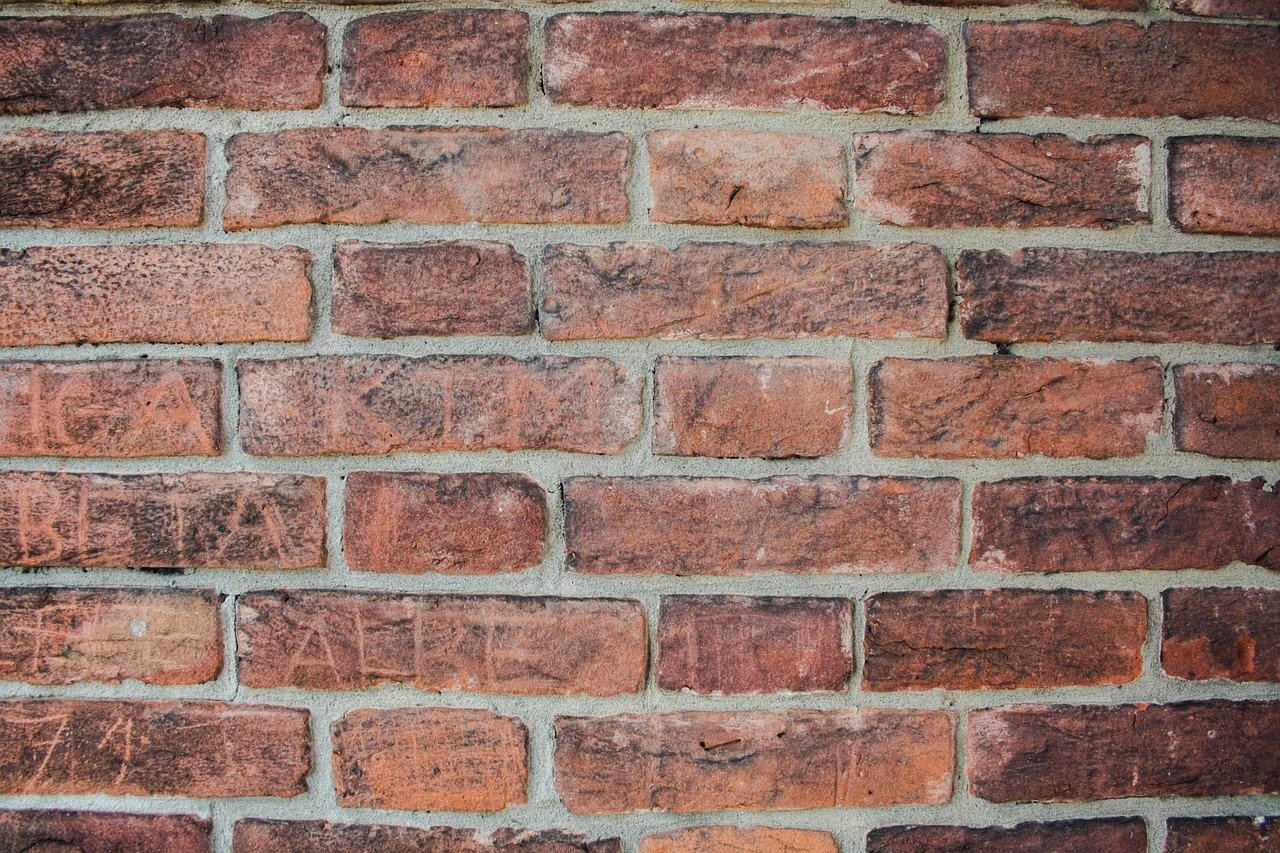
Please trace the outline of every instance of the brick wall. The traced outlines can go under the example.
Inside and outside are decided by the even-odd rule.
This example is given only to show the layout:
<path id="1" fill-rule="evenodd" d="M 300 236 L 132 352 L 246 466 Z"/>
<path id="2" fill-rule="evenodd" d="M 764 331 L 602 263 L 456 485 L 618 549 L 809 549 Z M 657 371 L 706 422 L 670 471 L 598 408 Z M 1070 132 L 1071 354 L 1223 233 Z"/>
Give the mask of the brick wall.
<path id="1" fill-rule="evenodd" d="M 599 2 L 570 5 L 7 5 L 0 26 L 0 577 L 0 851 L 529 853 L 904 853 L 908 851 L 1273 851 L 1280 843 L 1280 605 L 1280 4 L 1268 0 L 1084 0 L 1026 5 L 833 0 L 825 6 Z"/>

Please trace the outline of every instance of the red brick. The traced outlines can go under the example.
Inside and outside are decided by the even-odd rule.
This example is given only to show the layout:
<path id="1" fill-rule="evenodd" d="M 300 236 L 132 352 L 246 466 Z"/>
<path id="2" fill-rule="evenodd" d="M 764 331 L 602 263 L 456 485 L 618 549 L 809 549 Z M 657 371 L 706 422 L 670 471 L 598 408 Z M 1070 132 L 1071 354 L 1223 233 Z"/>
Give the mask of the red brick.
<path id="1" fill-rule="evenodd" d="M 375 849 L 387 853 L 621 853 L 621 844 L 617 838 L 588 841 L 581 835 L 560 830 L 498 829 L 486 836 L 473 829 L 458 829 L 437 826 L 426 829 L 399 825 L 355 824 L 338 824 L 321 821 L 291 821 L 251 818 L 238 820 L 234 826 L 233 853 L 280 853 L 287 850 L 296 853 L 366 853 Z"/>
<path id="2" fill-rule="evenodd" d="M 202 798 L 267 796 L 290 797 L 307 791 L 306 778 L 312 762 L 307 709 L 209 701 L 106 701 L 67 699 L 12 699 L 0 701 L 0 724 L 9 734 L 0 744 L 0 794 L 60 794 L 173 795 Z"/>
<path id="3" fill-rule="evenodd" d="M 747 575 L 764 572 L 819 573 L 878 573 L 938 571 L 953 567 L 959 555 L 959 482 L 951 479 L 887 478 L 812 476 L 746 480 L 722 478 L 649 477 L 571 477 L 564 482 L 565 528 L 570 569 L 591 573 L 661 573 L 681 575 Z"/>
<path id="4" fill-rule="evenodd" d="M 1164 853 L 1252 853 L 1277 853 L 1280 849 L 1280 832 L 1277 828 L 1277 817 L 1250 817 L 1169 818 Z"/>
<path id="5" fill-rule="evenodd" d="M 382 683 L 405 683 L 423 691 L 466 690 L 489 693 L 614 695 L 642 690 L 648 660 L 645 612 L 640 602 L 611 599 L 567 599 L 539 597 L 396 594 L 311 590 L 248 593 L 240 598 L 237 625 L 240 683 L 254 687 L 294 687 L 314 690 L 359 689 Z"/>
<path id="6" fill-rule="evenodd" d="M 1163 705 L 1027 705 L 970 712 L 967 742 L 969 792 L 992 802 L 1074 802 L 1140 796 L 1223 796 L 1280 792 L 1280 741 L 1271 736 L 1280 724 L 1280 702 L 1211 700 Z"/>
<path id="7" fill-rule="evenodd" d="M 867 600 L 863 687 L 868 690 L 967 690 L 1045 688 L 1066 686 L 1124 684 L 1141 676 L 1147 624 L 1147 600 L 1138 593 L 1060 590 L 997 589 L 878 593 Z"/>
<path id="8" fill-rule="evenodd" d="M 1108 21 L 1087 25 L 1057 19 L 1014 22 L 974 22 L 966 24 L 965 35 L 971 113 L 992 118 L 1037 115 L 1069 117 L 1162 117 L 1206 118 L 1220 116 L 1280 120 L 1280 64 L 1274 59 L 1280 50 L 1280 31 L 1268 27 L 1169 22 Z"/>
<path id="9" fill-rule="evenodd" d="M 1109 853 L 1147 853 L 1146 826 L 1141 818 L 1120 817 L 1088 820 L 1022 823 L 1009 827 L 982 827 L 917 825 L 881 827 L 868 834 L 867 853 L 953 853 L 958 850 L 967 853 L 1036 853 L 1040 851 L 1105 851 Z"/>
<path id="10" fill-rule="evenodd" d="M 852 605 L 848 599 L 723 596 L 666 596 L 662 598 L 657 640 L 658 656 L 656 682 L 664 690 L 688 689 L 696 693 L 745 693 L 837 691 L 843 689 L 852 669 Z"/>
<path id="11" fill-rule="evenodd" d="M 608 359 L 549 356 L 521 359 L 499 355 L 408 357 L 390 355 L 301 357 L 267 361 L 243 360 L 238 363 L 241 392 L 240 428 L 243 447 L 252 454 L 286 456 L 332 453 L 375 454 L 411 451 L 518 449 L 560 450 L 604 454 L 619 453 L 639 432 L 642 381 Z"/>
<path id="12" fill-rule="evenodd" d="M 202 134 L 175 131 L 72 133 L 27 129 L 0 134 L 0 227 L 23 226 L 117 229 L 150 226 L 197 227 L 203 220 L 205 173 L 205 139 Z"/>
<path id="13" fill-rule="evenodd" d="M 20 567 L 48 566 L 170 568 L 297 569 L 325 566 L 325 486 L 323 478 L 247 473 L 201 473 L 124 475 L 11 471 L 0 474 L 0 565 Z"/>
<path id="14" fill-rule="evenodd" d="M 903 2 L 922 5 L 958 8 L 981 6 L 1007 7 L 1011 6 L 1040 5 L 1044 0 L 900 0 Z M 1064 5 L 1087 9 L 1139 12 L 1144 10 L 1144 0 L 1064 0 Z"/>
<path id="15" fill-rule="evenodd" d="M 1217 17 L 1280 19 L 1280 5 L 1274 0 L 1170 0 L 1170 9 L 1184 14 Z"/>
<path id="16" fill-rule="evenodd" d="M 234 136 L 227 145 L 228 173 L 224 226 L 230 231 L 298 223 L 373 224 L 391 221 L 434 224 L 462 223 L 617 224 L 627 220 L 628 137 L 621 133 L 602 134 L 550 129 L 530 129 L 401 127 L 382 129 L 346 127 L 301 129 Z"/>
<path id="17" fill-rule="evenodd" d="M 384 338 L 420 335 L 524 335 L 533 330 L 528 271 L 523 257 L 507 244 L 477 241 L 456 241 L 401 245 L 372 244 L 354 241 L 338 242 L 335 252 L 332 314 L 334 330 L 340 334 Z"/>
<path id="18" fill-rule="evenodd" d="M 678 829 L 647 836 L 640 842 L 639 853 L 734 853 L 739 850 L 754 853 L 838 853 L 838 846 L 833 836 L 827 832 L 761 826 L 745 827 L 719 826 L 705 826 L 685 829 Z"/>
<path id="19" fill-rule="evenodd" d="M 0 811 L 0 849 L 33 853 L 165 853 L 211 853 L 211 821 L 192 815 L 134 814 L 87 811 L 48 810 Z"/>
<path id="20" fill-rule="evenodd" d="M 477 709 L 430 708 L 362 709 L 348 714 L 333 725 L 335 783 L 339 805 L 347 807 L 442 811 L 493 812 L 526 800 L 526 728 L 520 720 Z"/>
<path id="21" fill-rule="evenodd" d="M 974 529 L 970 563 L 976 571 L 1025 572 L 1216 569 L 1237 561 L 1280 570 L 1280 492 L 1264 491 L 1262 480 L 1232 483 L 1227 477 L 1177 478 L 1027 478 L 977 484 L 973 499 Z"/>
<path id="22" fill-rule="evenodd" d="M 211 360 L 135 360 L 80 362 L 38 362 L 0 361 L 0 456 L 76 456 L 121 457 L 187 455 L 216 456 L 221 449 L 220 416 L 221 363 Z"/>
<path id="23" fill-rule="evenodd" d="M 219 608 L 223 597 L 213 590 L 12 588 L 0 594 L 0 679 L 35 684 L 70 684 L 85 681 L 116 683 L 128 679 L 163 685 L 197 684 L 214 680 L 221 670 L 223 660 Z"/>
<path id="24" fill-rule="evenodd" d="M 1170 218 L 1181 231 L 1197 233 L 1240 234 L 1254 236 L 1280 236 L 1280 140 L 1201 136 L 1172 138 L 1168 141 L 1169 167 Z M 1271 0 L 1276 16 L 1280 18 L 1280 3 Z"/>
<path id="25" fill-rule="evenodd" d="M 529 26 L 527 13 L 503 10 L 450 9 L 391 13 L 359 18 L 346 26 L 343 47 L 341 100 L 344 105 L 366 107 L 490 107 L 519 105 L 526 103 L 525 84 L 529 69 L 526 48 Z"/>
<path id="26" fill-rule="evenodd" d="M 143 107 L 203 107 L 261 110 L 314 108 L 320 106 L 325 65 L 325 26 L 309 16 L 294 11 L 256 19 L 225 15 L 202 19 L 168 14 L 146 14 L 123 17 L 92 17 L 8 18 L 0 21 L 0 113 L 21 114 Z"/>
<path id="27" fill-rule="evenodd" d="M 657 359 L 655 373 L 653 451 L 658 454 L 686 456 L 779 458 L 825 456 L 836 452 L 847 442 L 851 423 L 853 383 L 852 368 L 847 360 L 800 356 L 774 358 L 719 357 L 693 358 L 668 356 Z"/>
<path id="28" fill-rule="evenodd" d="M 948 307 L 946 262 L 939 248 L 922 244 L 887 244 L 776 242 L 763 244 L 691 242 L 672 250 L 652 243 L 615 243 L 599 246 L 555 244 L 547 248 L 543 261 L 543 287 L 539 318 L 540 332 L 551 340 L 646 337 L 720 339 L 831 336 L 890 338 L 909 337 L 945 338 Z"/>
<path id="29" fill-rule="evenodd" d="M 1280 459 L 1280 365 L 1239 364 L 1179 365 L 1174 367 L 1174 435 L 1177 449 L 1219 457 L 1259 459 Z"/>
<path id="30" fill-rule="evenodd" d="M 902 131 L 854 134 L 856 207 L 875 219 L 895 225 L 923 227 L 1033 227 L 1062 226 L 1107 228 L 1150 221 L 1148 198 L 1151 173 L 1151 146 L 1145 138 L 1133 136 L 1096 136 L 1080 142 L 1059 134 L 1041 135 Z"/>
<path id="31" fill-rule="evenodd" d="M 1191 680 L 1226 679 L 1237 681 L 1280 682 L 1280 590 L 1224 588 L 1167 589 L 1162 596 L 1164 602 L 1162 661 L 1164 671 L 1174 677 Z"/>
<path id="32" fill-rule="evenodd" d="M 943 101 L 944 40 L 930 27 L 893 21 L 764 14 L 710 14 L 610 13 L 557 15 L 548 22 L 544 45 L 544 88 L 553 103 L 619 108 L 677 107 L 699 109 L 742 108 L 776 110 L 819 109 L 928 114 Z"/>
<path id="33" fill-rule="evenodd" d="M 274 248 L 244 244 L 187 244 L 37 247 L 19 250 L 0 250 L 0 347 L 79 343 L 219 343 L 265 341 L 303 341 L 309 337 L 312 288 L 306 274 L 311 254 L 295 247 Z"/>
<path id="34" fill-rule="evenodd" d="M 725 130 L 656 131 L 647 137 L 650 182 L 654 196 L 650 216 L 655 222 L 712 225 L 743 225 L 773 228 L 826 228 L 843 226 L 847 220 L 845 205 L 846 173 L 844 149 L 835 138 L 791 134 Z"/>
<path id="35" fill-rule="evenodd" d="M 1130 341 L 1247 344 L 1268 343 L 1280 339 L 1280 305 L 1274 297 L 1275 282 L 1280 275 L 1280 255 L 1260 252 L 1197 252 L 1143 253 L 1054 248 L 1028 248 L 1012 252 L 967 250 L 959 253 L 957 260 L 960 326 L 967 337 L 1002 343 L 1069 341 Z"/>
<path id="36" fill-rule="evenodd" d="M 1141 455 L 1149 435 L 1160 432 L 1163 408 L 1163 386 L 1159 359 L 1143 358 L 1128 361 L 1043 359 L 1002 356 L 976 356 L 939 359 L 884 359 L 871 370 L 870 435 L 873 452 L 880 456 L 943 458 L 1007 458 L 1038 454 L 1050 457 L 1100 458 Z"/>
<path id="37" fill-rule="evenodd" d="M 447 474 L 352 472 L 346 479 L 344 553 L 349 566 L 358 571 L 476 575 L 521 571 L 538 565 L 544 556 L 546 531 L 546 494 L 536 482 L 522 474 Z"/>
<path id="38" fill-rule="evenodd" d="M 557 717 L 556 722 L 555 774 L 557 787 L 568 811 L 576 813 L 617 813 L 641 810 L 696 812 L 729 809 L 769 810 L 945 803 L 951 797 L 954 762 L 954 716 L 948 712 L 899 709 L 794 710 L 721 713 L 692 711 L 650 715 L 626 714 L 610 717 Z"/>

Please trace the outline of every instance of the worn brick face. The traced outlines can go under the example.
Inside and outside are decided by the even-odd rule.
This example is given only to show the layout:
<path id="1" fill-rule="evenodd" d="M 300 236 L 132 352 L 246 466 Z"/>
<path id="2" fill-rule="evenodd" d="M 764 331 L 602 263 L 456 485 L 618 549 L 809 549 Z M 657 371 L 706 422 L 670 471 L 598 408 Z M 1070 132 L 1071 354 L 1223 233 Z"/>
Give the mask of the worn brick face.
<path id="1" fill-rule="evenodd" d="M 194 815 L 133 814 L 92 811 L 46 810 L 0 811 L 0 849 L 35 853 L 124 853 L 211 853 L 211 821 Z"/>
<path id="2" fill-rule="evenodd" d="M 639 853 L 734 853 L 738 851 L 751 851 L 755 853 L 839 853 L 835 838 L 827 832 L 759 826 L 747 827 L 717 826 L 705 826 L 688 829 L 679 829 L 648 836 L 640 842 Z"/>
<path id="3" fill-rule="evenodd" d="M 1170 0 L 1170 9 L 1185 14 L 1213 17 L 1280 19 L 1280 7 L 1275 0 Z"/>
<path id="4" fill-rule="evenodd" d="M 1162 664 L 1165 672 L 1175 677 L 1191 680 L 1222 679 L 1237 681 L 1280 682 L 1280 590 L 1228 588 L 1186 588 L 1166 590 L 1163 596 L 1164 615 L 1163 620 Z"/>
<path id="5" fill-rule="evenodd" d="M 1173 369 L 1175 402 L 1174 415 L 1175 443 L 1178 449 L 1218 457 L 1258 459 L 1280 459 L 1280 365 L 1238 364 L 1178 365 Z"/>
<path id="6" fill-rule="evenodd" d="M 1144 853 L 1148 850 L 1145 823 L 1139 818 L 1105 818 L 1092 820 L 1021 823 L 1010 827 L 931 826 L 927 825 L 885 827 L 872 830 L 867 837 L 867 853 L 949 853 L 962 850 L 968 853 L 1034 853 L 1038 851 L 1106 851 L 1110 853 Z"/>
<path id="7" fill-rule="evenodd" d="M 1239 234 L 1253 236 L 1280 236 L 1280 140 L 1231 137 L 1199 136 L 1171 138 L 1168 142 L 1169 158 L 1170 218 L 1180 230 L 1195 233 Z M 1280 4 L 1275 12 L 1280 18 Z"/>
<path id="8" fill-rule="evenodd" d="M 1280 850 L 1280 829 L 1275 816 L 1246 817 L 1169 818 L 1164 853 L 1221 853 L 1228 850 L 1243 853 L 1273 853 Z"/>
<path id="9" fill-rule="evenodd" d="M 590 841 L 579 834 L 558 830 L 498 829 L 488 836 L 473 830 L 437 826 L 426 829 L 396 825 L 370 824 L 342 824 L 308 820 L 291 821 L 250 818 L 236 821 L 232 844 L 234 853 L 278 853 L 285 850 L 301 853 L 365 853 L 371 849 L 393 853 L 621 853 L 620 842 L 616 837 Z"/>

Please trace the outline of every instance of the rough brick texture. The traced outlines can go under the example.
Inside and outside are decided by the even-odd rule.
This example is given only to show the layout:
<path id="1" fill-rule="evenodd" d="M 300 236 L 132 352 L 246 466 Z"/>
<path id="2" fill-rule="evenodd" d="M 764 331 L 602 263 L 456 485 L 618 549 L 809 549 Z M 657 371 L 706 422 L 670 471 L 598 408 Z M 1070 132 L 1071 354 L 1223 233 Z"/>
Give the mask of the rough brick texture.
<path id="1" fill-rule="evenodd" d="M 1245 853 L 1274 853 L 1280 849 L 1280 827 L 1275 816 L 1198 818 L 1169 818 L 1164 853 L 1216 853 L 1229 850 Z"/>
<path id="2" fill-rule="evenodd" d="M 1214 17 L 1280 19 L 1280 9 L 1275 0 L 1170 0 L 1170 8 L 1181 13 L 1194 15 Z"/>
<path id="3" fill-rule="evenodd" d="M 970 853 L 1034 853 L 1038 851 L 1107 851 L 1111 853 L 1144 853 L 1148 850 L 1145 824 L 1138 818 L 1105 818 L 1093 820 L 1022 823 L 1011 827 L 915 826 L 897 826 L 875 829 L 867 836 L 867 853 L 949 853 L 960 850 Z"/>
<path id="4" fill-rule="evenodd" d="M 639 853 L 730 853 L 747 850 L 757 853 L 839 853 L 836 841 L 829 833 L 809 830 L 787 829 L 761 826 L 745 828 L 726 826 L 707 826 L 666 832 L 647 836 L 640 844 Z"/>
<path id="5" fill-rule="evenodd" d="M 1280 590 L 1227 588 L 1169 589 L 1163 595 L 1163 637 L 1161 655 L 1164 671 L 1175 677 L 1191 680 L 1216 679 L 1271 682 L 1280 681 Z"/>
<path id="6" fill-rule="evenodd" d="M 210 837 L 211 821 L 191 815 L 133 814 L 92 811 L 43 810 L 0 811 L 0 846 L 7 850 L 41 853 L 59 851 L 90 853 L 117 853 L 128 850 L 134 853 L 208 853 L 212 850 Z"/>
<path id="7" fill-rule="evenodd" d="M 1280 140 L 1201 136 L 1169 139 L 1170 217 L 1182 231 L 1197 233 L 1240 234 L 1255 236 L 1280 236 Z"/>
<path id="8" fill-rule="evenodd" d="M 1217 364 L 1212 365 L 1179 365 L 1174 368 L 1174 434 L 1177 449 L 1214 456 L 1254 459 L 1280 459 L 1280 365 Z"/>
<path id="9" fill-rule="evenodd" d="M 473 830 L 437 826 L 427 829 L 396 825 L 378 825 L 337 824 L 320 821 L 291 821 L 250 818 L 236 822 L 233 839 L 233 853 L 278 853 L 283 850 L 305 853 L 362 853 L 374 849 L 396 853 L 622 853 L 618 838 L 588 841 L 583 835 L 559 830 L 537 830 L 499 829 L 487 836 Z"/>

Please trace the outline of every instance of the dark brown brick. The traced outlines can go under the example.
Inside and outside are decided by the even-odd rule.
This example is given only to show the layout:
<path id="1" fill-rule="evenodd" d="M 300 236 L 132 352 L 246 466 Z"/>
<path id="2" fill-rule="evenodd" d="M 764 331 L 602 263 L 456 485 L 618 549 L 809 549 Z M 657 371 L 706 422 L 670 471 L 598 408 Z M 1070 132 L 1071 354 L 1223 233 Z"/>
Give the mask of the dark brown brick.
<path id="1" fill-rule="evenodd" d="M 1277 853 L 1280 849 L 1280 830 L 1277 823 L 1280 817 L 1246 817 L 1169 818 L 1164 853 L 1262 853 Z"/>
<path id="2" fill-rule="evenodd" d="M 882 827 L 869 832 L 867 843 L 867 853 L 991 853 L 1043 853 L 1047 851 L 1104 851 L 1108 853 L 1147 853 L 1146 826 L 1141 818 L 1118 817 L 1087 820 L 1021 823 L 1010 827 L 995 826 L 983 827 L 919 825 Z"/>
<path id="3" fill-rule="evenodd" d="M 1169 5 L 1172 10 L 1186 14 L 1212 17 L 1280 19 L 1280 5 L 1274 0 L 1170 0 Z"/>
<path id="4" fill-rule="evenodd" d="M 581 835 L 560 830 L 498 829 L 486 836 L 475 830 L 435 826 L 428 829 L 396 825 L 360 824 L 338 824 L 321 821 L 293 821 L 251 818 L 238 820 L 234 826 L 233 853 L 368 853 L 374 849 L 383 853 L 621 853 L 621 844 L 617 838 L 588 841 Z"/>
<path id="5" fill-rule="evenodd" d="M 839 849 L 835 839 L 830 833 L 818 831 L 780 828 L 765 826 L 738 827 L 728 826 L 705 826 L 675 830 L 651 835 L 641 840 L 638 853 L 732 853 L 736 851 L 748 851 L 752 853 L 838 853 Z"/>
<path id="6" fill-rule="evenodd" d="M 1237 681 L 1280 682 L 1280 590 L 1227 588 L 1167 589 L 1163 595 L 1164 612 L 1163 623 L 1162 662 L 1165 672 L 1172 676 L 1189 680 L 1226 679 Z"/>
<path id="7" fill-rule="evenodd" d="M 1280 236 L 1280 139 L 1200 136 L 1171 138 L 1168 142 L 1169 168 L 1170 218 L 1181 231 L 1196 233 L 1239 234 L 1254 236 Z M 1279 18 L 1280 3 L 1270 0 Z"/>
<path id="8" fill-rule="evenodd" d="M 1178 365 L 1173 370 L 1175 397 L 1174 422 L 1175 443 L 1178 449 L 1218 457 L 1258 459 L 1280 459 L 1280 365 L 1238 363 L 1234 364 Z"/>
<path id="9" fill-rule="evenodd" d="M 192 815 L 132 814 L 92 811 L 46 810 L 0 811 L 0 849 L 30 853 L 211 853 L 211 823 L 208 819 Z"/>

